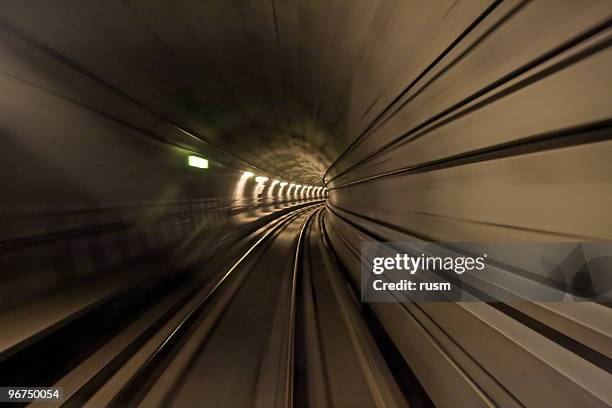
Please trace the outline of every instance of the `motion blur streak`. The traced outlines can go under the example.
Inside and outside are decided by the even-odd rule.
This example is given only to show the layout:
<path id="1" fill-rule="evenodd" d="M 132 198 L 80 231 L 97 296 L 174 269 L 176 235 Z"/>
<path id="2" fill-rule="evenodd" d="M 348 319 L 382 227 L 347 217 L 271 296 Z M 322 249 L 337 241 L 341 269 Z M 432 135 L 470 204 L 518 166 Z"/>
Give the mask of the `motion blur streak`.
<path id="1" fill-rule="evenodd" d="M 360 244 L 365 241 L 526 242 L 612 241 L 612 2 L 608 0 L 422 0 L 247 0 L 134 0 L 78 1 L 2 0 L 0 12 L 0 386 L 62 386 L 65 400 L 60 404 L 36 402 L 32 406 L 325 407 L 608 407 L 612 405 L 612 313 L 608 304 L 595 303 L 360 303 Z M 190 155 L 208 159 L 207 169 L 188 166 Z"/>

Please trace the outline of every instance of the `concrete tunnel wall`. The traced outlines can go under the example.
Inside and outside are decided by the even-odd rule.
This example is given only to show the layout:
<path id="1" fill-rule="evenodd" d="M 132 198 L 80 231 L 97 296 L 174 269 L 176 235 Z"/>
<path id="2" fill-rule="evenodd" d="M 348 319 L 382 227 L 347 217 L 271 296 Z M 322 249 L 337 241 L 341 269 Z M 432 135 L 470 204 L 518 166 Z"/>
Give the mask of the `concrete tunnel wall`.
<path id="1" fill-rule="evenodd" d="M 503 4 L 428 71 L 426 67 L 433 54 L 405 66 L 410 78 L 426 73 L 408 87 L 401 81 L 388 82 L 374 108 L 361 118 L 357 109 L 351 121 L 355 134 L 364 135 L 333 167 L 326 177 L 330 191 L 326 221 L 332 243 L 356 287 L 360 285 L 359 247 L 364 240 L 393 241 L 428 240 L 446 242 L 552 242 L 609 241 L 612 237 L 612 219 L 607 214 L 612 206 L 610 121 L 612 57 L 609 28 L 592 32 L 610 12 L 610 3 L 589 3 L 594 7 L 586 11 L 584 2 L 556 2 L 553 8 L 545 2 L 509 3 Z M 496 305 L 464 303 L 370 303 L 370 307 L 379 318 L 401 353 L 438 406 L 479 406 L 486 400 L 497 406 L 605 406 L 605 356 L 596 368 L 589 356 L 592 351 L 610 357 L 610 349 L 597 332 L 606 326 L 605 306 L 589 303 Z M 400 42 L 380 51 L 379 58 L 400 53 Z M 377 75 L 392 77 L 391 65 L 377 66 Z M 568 341 L 576 343 L 572 350 L 558 346 Z M 434 34 L 424 31 L 423 39 Z"/>
<path id="2" fill-rule="evenodd" d="M 498 8 L 412 87 L 376 122 L 373 113 L 356 122 L 355 130 L 358 135 L 371 123 L 376 123 L 331 172 L 332 204 L 371 217 L 373 208 L 382 221 L 405 228 L 407 232 L 437 240 L 458 241 L 476 240 L 606 240 L 612 237 L 612 220 L 601 215 L 612 203 L 612 191 L 609 187 L 611 142 L 596 143 L 599 133 L 608 128 L 612 96 L 608 90 L 612 61 L 606 33 L 595 33 L 583 41 L 575 40 L 602 21 L 602 10 L 594 8 L 585 13 L 584 2 L 567 2 L 551 8 L 544 2 L 536 2 L 517 12 L 516 5 L 503 5 Z M 383 108 L 405 83 L 388 83 L 387 97 L 376 105 Z M 349 167 L 392 141 L 392 146 L 354 168 Z M 399 169 L 403 172 L 348 186 L 341 186 Z M 428 58 L 408 76 L 416 77 Z M 556 141 L 545 143 L 551 137 L 559 137 Z"/>
<path id="3" fill-rule="evenodd" d="M 210 152 L 208 169 L 187 167 L 187 157 L 195 152 L 156 139 L 154 134 L 127 125 L 71 101 L 4 75 L 1 79 L 0 112 L 4 147 L 0 151 L 2 193 L 0 203 L 2 222 L 0 240 L 8 246 L 1 256 L 0 305 L 4 308 L 20 304 L 62 286 L 103 273 L 114 267 L 157 251 L 171 253 L 176 245 L 197 232 L 226 223 L 252 206 L 263 206 L 254 196 L 257 185 L 253 177 L 247 179 L 240 192 L 241 200 L 235 196 L 238 183 L 243 174 L 242 170 L 222 164 L 229 161 L 222 153 Z M 266 193 L 271 179 L 262 192 L 264 209 L 270 210 L 278 191 L 269 198 Z M 278 199 L 278 204 L 302 201 L 293 193 Z"/>
<path id="4" fill-rule="evenodd" d="M 3 304 L 7 307 L 104 270 L 119 261 L 163 248 L 190 235 L 194 228 L 227 221 L 229 214 L 217 210 L 230 201 L 244 169 L 304 185 L 328 167 L 352 139 L 363 135 L 325 176 L 330 193 L 325 220 L 332 244 L 355 287 L 359 288 L 359 244 L 372 236 L 391 241 L 422 239 L 447 242 L 570 241 L 611 240 L 612 220 L 607 214 L 612 207 L 610 122 L 612 57 L 610 53 L 610 1 L 335 2 L 330 11 L 317 2 L 277 2 L 280 57 L 275 57 L 274 23 L 264 6 L 248 8 L 255 17 L 227 2 L 216 2 L 210 15 L 199 15 L 207 44 L 197 43 L 185 27 L 164 20 L 166 8 L 132 2 L 144 24 L 117 3 L 71 4 L 71 24 L 66 24 L 59 6 L 54 13 L 10 1 L 3 4 L 0 58 L 0 132 L 6 147 L 0 150 L 2 196 L 2 240 L 19 242 L 1 257 Z M 611 358 L 605 304 L 413 304 L 375 304 L 370 307 L 437 406 L 603 406 L 609 394 L 605 358 Z M 251 119 L 274 122 L 277 115 L 250 108 L 217 116 L 217 106 L 232 106 L 216 70 L 233 79 L 231 89 L 247 89 L 236 100 L 252 102 L 260 91 L 277 98 L 286 80 L 299 96 L 275 109 L 290 109 L 296 127 L 282 128 L 271 139 L 251 137 Z M 196 86 L 175 60 L 189 55 L 189 65 L 201 64 L 188 47 L 204 48 L 220 63 L 205 65 Z M 210 160 L 210 170 L 197 170 L 184 165 L 191 150 Z M 146 27 L 158 30 L 178 57 L 166 52 Z M 294 148 L 291 154 L 273 144 L 285 141 Z M 232 11 L 231 25 L 218 18 Z M 49 242 L 33 251 L 28 243 Z M 327 30 L 319 30 L 316 21 L 327 21 Z M 241 63 L 257 53 L 256 64 Z M 362 47 L 373 31 L 380 35 Z M 79 232 L 96 234 L 80 240 Z M 256 187 L 250 180 L 247 195 Z M 16 265 L 28 265 L 17 274 Z M 257 77 L 252 83 L 245 71 Z"/>

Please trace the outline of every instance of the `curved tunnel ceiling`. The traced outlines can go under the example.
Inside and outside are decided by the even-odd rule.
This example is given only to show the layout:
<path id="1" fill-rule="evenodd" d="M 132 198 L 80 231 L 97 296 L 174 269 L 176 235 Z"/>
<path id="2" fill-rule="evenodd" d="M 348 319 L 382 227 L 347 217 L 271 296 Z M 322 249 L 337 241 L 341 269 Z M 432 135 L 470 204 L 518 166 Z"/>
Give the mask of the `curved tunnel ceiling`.
<path id="1" fill-rule="evenodd" d="M 325 171 L 346 145 L 350 135 L 347 128 L 347 118 L 352 109 L 362 110 L 371 96 L 354 88 L 369 84 L 361 69 L 377 38 L 371 35 L 391 11 L 391 3 L 360 2 L 359 6 L 348 9 L 340 2 L 332 6 L 320 1 L 294 2 L 162 1 L 127 0 L 123 2 L 73 2 L 70 7 L 16 7 L 5 1 L 1 7 L 2 25 L 19 40 L 34 44 L 39 51 L 104 87 L 111 93 L 188 132 L 233 156 L 244 165 L 296 182 L 320 184 Z M 20 61 L 31 61 L 37 76 L 52 82 L 59 91 L 82 92 L 75 98 L 88 104 L 101 100 L 83 85 L 75 86 L 73 77 L 57 75 L 54 65 L 36 63 L 37 56 L 18 55 Z M 16 45 L 13 53 L 22 53 Z"/>
<path id="2" fill-rule="evenodd" d="M 339 2 L 303 1 L 236 2 L 227 0 L 196 2 L 187 0 L 169 1 L 125 0 L 109 2 L 72 2 L 69 7 L 42 7 L 9 1 L 0 4 L 3 30 L 13 34 L 15 60 L 32 64 L 20 69 L 62 95 L 153 132 L 180 145 L 206 154 L 223 151 L 235 167 L 255 169 L 291 181 L 319 185 L 327 169 L 352 141 L 390 105 L 423 67 L 423 61 L 432 61 L 493 3 L 476 0 L 455 8 L 456 2 L 373 2 L 368 0 Z M 19 46 L 19 41 L 34 45 L 40 55 L 30 54 Z M 60 66 L 69 67 L 72 72 L 58 73 Z M 57 65 L 47 63 L 50 55 Z"/>

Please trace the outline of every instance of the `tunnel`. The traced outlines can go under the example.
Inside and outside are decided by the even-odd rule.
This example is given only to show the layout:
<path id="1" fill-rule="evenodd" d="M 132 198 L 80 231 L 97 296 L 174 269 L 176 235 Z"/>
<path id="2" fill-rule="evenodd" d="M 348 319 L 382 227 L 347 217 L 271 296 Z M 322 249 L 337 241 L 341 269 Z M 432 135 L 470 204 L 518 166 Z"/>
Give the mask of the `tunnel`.
<path id="1" fill-rule="evenodd" d="M 612 1 L 596 0 L 2 0 L 0 8 L 0 406 L 63 407 L 351 408 L 362 407 L 612 407 Z"/>

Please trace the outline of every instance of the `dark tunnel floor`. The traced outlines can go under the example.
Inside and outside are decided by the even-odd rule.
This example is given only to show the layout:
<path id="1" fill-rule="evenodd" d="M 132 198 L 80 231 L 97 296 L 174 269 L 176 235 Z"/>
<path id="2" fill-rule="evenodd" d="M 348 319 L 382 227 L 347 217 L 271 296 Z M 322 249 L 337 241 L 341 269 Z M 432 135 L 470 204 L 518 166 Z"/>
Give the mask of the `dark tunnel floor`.
<path id="1" fill-rule="evenodd" d="M 174 273 L 162 278 L 145 279 L 131 289 L 117 292 L 58 324 L 12 348 L 12 355 L 0 362 L 1 382 L 15 385 L 62 386 L 66 402 L 61 406 L 203 406 L 228 407 L 255 406 L 349 406 L 353 407 L 406 406 L 406 396 L 411 400 L 411 406 L 433 406 L 418 382 L 403 383 L 405 376 L 391 370 L 360 311 L 354 290 L 350 288 L 322 236 L 322 208 L 320 204 L 289 211 L 232 245 L 233 250 L 182 273 Z M 6 321 L 15 311 L 8 310 L 4 316 Z M 21 370 L 26 366 L 36 370 Z"/>

